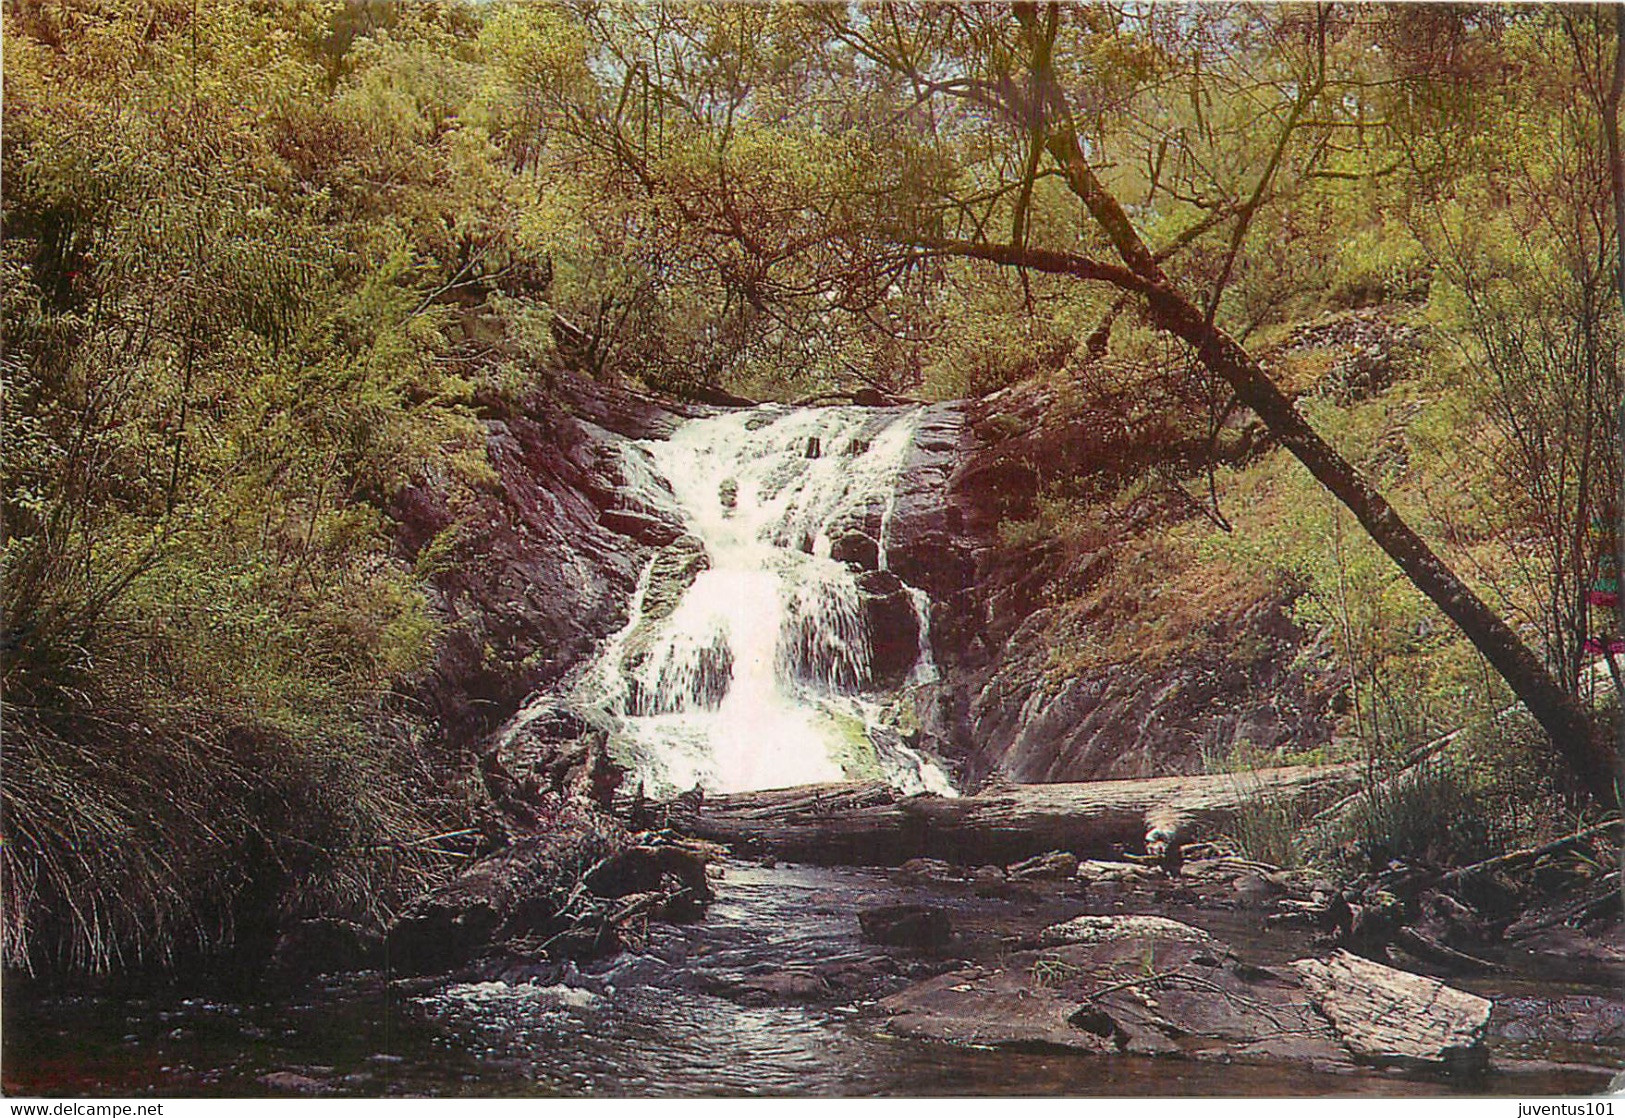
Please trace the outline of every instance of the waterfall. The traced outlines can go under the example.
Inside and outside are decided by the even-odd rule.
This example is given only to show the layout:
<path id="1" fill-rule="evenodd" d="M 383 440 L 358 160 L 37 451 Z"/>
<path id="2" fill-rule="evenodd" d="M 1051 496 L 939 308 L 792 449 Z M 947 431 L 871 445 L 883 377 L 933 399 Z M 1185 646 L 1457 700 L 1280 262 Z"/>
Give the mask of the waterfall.
<path id="1" fill-rule="evenodd" d="M 887 779 L 904 790 L 953 793 L 940 769 L 885 728 L 874 684 L 873 637 L 858 572 L 832 554 L 843 541 L 874 539 L 872 568 L 884 569 L 897 483 L 913 440 L 919 412 L 852 407 L 801 409 L 766 406 L 684 422 L 669 439 L 621 443 L 624 476 L 641 501 L 684 523 L 689 535 L 658 553 L 641 575 L 625 627 L 607 639 L 574 684 L 573 700 L 611 715 L 621 727 L 616 752 L 653 791 L 669 792 L 699 785 L 714 791 L 738 791 L 868 777 Z M 929 599 L 904 584 L 919 624 L 920 648 L 906 682 L 928 682 L 936 676 L 928 648 Z"/>

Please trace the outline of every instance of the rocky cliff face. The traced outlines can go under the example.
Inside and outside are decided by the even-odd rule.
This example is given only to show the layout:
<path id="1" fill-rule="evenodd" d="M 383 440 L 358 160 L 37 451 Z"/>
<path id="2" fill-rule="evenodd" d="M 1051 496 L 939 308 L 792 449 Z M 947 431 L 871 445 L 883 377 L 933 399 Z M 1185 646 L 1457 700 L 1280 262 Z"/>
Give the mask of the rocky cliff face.
<path id="1" fill-rule="evenodd" d="M 1130 567 L 1162 529 L 1201 514 L 1175 485 L 1147 485 L 1145 495 L 1119 511 L 1105 498 L 1136 477 L 1186 474 L 1210 451 L 1207 433 L 1180 424 L 1178 416 L 1201 414 L 1189 401 L 1166 400 L 1159 410 L 1135 410 L 1128 396 L 1061 401 L 1053 390 L 1021 385 L 978 402 L 941 405 L 928 411 L 899 495 L 890 535 L 890 567 L 934 597 L 933 646 L 945 677 L 921 715 L 932 744 L 958 760 L 969 783 L 992 777 L 1027 783 L 1198 772 L 1208 760 L 1242 753 L 1265 758 L 1326 743 L 1342 681 L 1327 656 L 1294 625 L 1286 612 L 1291 588 L 1239 584 L 1203 616 L 1200 602 L 1148 603 L 1144 612 L 1198 613 L 1145 647 L 1124 635 L 1146 617 L 1124 612 L 1113 598 L 1135 580 Z M 1043 494 L 1059 481 L 1073 494 L 1099 497 L 1100 521 L 1087 532 L 1013 534 L 1009 527 L 1034 517 Z M 1236 424 L 1220 432 L 1214 452 L 1229 460 L 1247 456 L 1262 444 L 1257 427 Z M 1153 598 L 1161 589 L 1148 579 L 1143 592 Z"/>
<path id="2" fill-rule="evenodd" d="M 446 626 L 431 670 L 418 686 L 418 695 L 441 736 L 449 743 L 470 743 L 509 719 L 529 693 L 552 684 L 583 659 L 603 637 L 625 623 L 628 597 L 652 549 L 673 542 L 684 530 L 661 511 L 637 504 L 611 445 L 614 439 L 659 437 L 699 410 L 560 374 L 546 390 L 538 386 L 516 403 L 482 399 L 488 458 L 498 480 L 465 507 L 454 508 L 432 483 L 413 487 L 402 495 L 397 510 L 399 551 L 406 561 L 419 561 L 432 548 L 431 595 Z"/>

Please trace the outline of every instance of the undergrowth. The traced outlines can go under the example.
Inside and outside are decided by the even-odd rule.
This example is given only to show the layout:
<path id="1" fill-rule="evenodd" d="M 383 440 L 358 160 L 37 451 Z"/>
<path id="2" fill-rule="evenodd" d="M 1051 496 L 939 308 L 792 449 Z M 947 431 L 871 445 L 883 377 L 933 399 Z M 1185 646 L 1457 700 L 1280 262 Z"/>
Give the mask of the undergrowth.
<path id="1" fill-rule="evenodd" d="M 1407 764 L 1403 756 L 1362 757 L 1363 774 L 1355 791 L 1335 804 L 1311 804 L 1269 796 L 1261 781 L 1231 823 L 1226 836 L 1249 857 L 1285 868 L 1315 868 L 1353 876 L 1398 860 L 1441 867 L 1467 865 L 1517 849 L 1529 848 L 1572 833 L 1594 819 L 1562 794 L 1547 758 L 1540 728 L 1522 711 L 1508 711 L 1468 726 L 1415 763 Z M 1235 775 L 1245 790 L 1249 776 L 1243 770 Z"/>

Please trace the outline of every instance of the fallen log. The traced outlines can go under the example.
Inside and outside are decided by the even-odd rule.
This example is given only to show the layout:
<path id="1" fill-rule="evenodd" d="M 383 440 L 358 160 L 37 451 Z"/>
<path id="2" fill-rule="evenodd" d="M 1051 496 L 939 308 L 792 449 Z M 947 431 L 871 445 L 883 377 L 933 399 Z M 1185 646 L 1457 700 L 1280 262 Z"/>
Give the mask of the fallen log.
<path id="1" fill-rule="evenodd" d="M 1216 832 L 1250 806 L 1300 801 L 1308 810 L 1346 793 L 1362 779 L 1358 764 L 1331 766 L 1300 766 L 1239 773 L 1077 783 L 1004 786 L 966 797 L 906 796 L 878 782 L 827 784 L 707 797 L 682 828 L 692 835 L 752 853 L 825 864 L 899 864 L 911 858 L 930 857 L 965 864 L 1003 864 L 1060 849 L 1086 858 L 1117 855 L 1125 850 L 1145 850 L 1148 838 L 1177 845 L 1200 834 Z"/>
<path id="2" fill-rule="evenodd" d="M 1451 871 L 1442 878 L 1442 884 L 1452 884 L 1478 874 L 1493 870 L 1507 870 L 1552 854 L 1560 853 L 1590 839 L 1621 827 L 1622 820 L 1615 818 L 1532 848 L 1517 850 Z"/>

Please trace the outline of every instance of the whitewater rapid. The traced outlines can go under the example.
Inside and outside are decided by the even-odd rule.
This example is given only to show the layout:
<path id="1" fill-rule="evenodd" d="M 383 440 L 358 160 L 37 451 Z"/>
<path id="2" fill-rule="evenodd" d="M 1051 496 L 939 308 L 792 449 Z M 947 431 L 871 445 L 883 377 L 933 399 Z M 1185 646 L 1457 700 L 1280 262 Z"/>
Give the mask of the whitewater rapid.
<path id="1" fill-rule="evenodd" d="M 628 605 L 628 621 L 603 646 L 574 687 L 573 701 L 607 714 L 619 728 L 614 750 L 651 792 L 666 793 L 700 787 L 721 793 L 863 778 L 887 779 L 904 790 L 952 794 L 951 783 L 935 764 L 900 741 L 873 686 L 871 625 L 855 571 L 830 555 L 837 534 L 878 524 L 878 568 L 884 570 L 896 489 L 912 443 L 920 412 L 852 407 L 789 409 L 771 405 L 684 422 L 668 439 L 621 443 L 622 473 L 640 502 L 685 525 L 688 537 L 663 567 L 660 553 L 645 567 Z M 928 643 L 929 598 L 907 585 L 922 638 L 909 685 L 935 679 Z M 673 589 L 657 586 L 657 566 L 667 579 L 689 557 L 701 568 L 671 605 Z"/>

